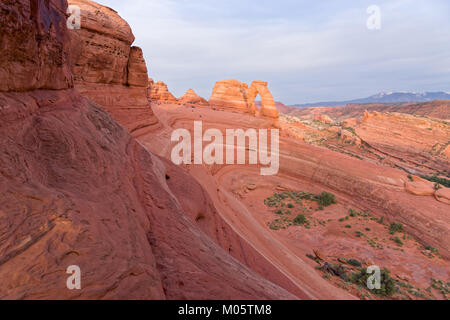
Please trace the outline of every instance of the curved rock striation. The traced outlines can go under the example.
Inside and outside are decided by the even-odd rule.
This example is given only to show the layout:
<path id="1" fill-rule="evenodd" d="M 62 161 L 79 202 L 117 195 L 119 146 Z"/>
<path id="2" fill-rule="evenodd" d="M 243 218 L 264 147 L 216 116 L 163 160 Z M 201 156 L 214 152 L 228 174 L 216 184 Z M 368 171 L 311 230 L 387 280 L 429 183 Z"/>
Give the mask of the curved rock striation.
<path id="1" fill-rule="evenodd" d="M 163 161 L 149 152 L 138 142 L 105 110 L 73 89 L 57 90 L 62 82 L 47 83 L 42 77 L 43 82 L 15 82 L 14 87 L 2 88 L 0 98 L 0 299 L 259 299 L 291 299 L 295 297 L 242 265 L 219 247 L 189 219 L 187 213 L 167 185 L 167 170 L 176 179 L 181 169 Z M 65 18 L 66 1 L 31 1 L 38 8 L 43 7 L 39 18 L 50 26 Z M 69 290 L 66 284 L 69 276 L 66 271 L 72 264 L 81 268 L 81 290 Z M 20 12 L 25 2 L 2 2 L 0 21 L 5 21 L 11 12 Z M 30 72 L 44 67 L 55 72 L 59 69 L 70 72 L 69 65 L 59 66 L 64 51 L 59 51 L 59 59 L 50 59 L 48 66 L 31 67 Z M 50 31 L 47 42 L 63 49 L 66 45 L 64 30 L 60 34 Z M 21 26 L 30 24 L 34 16 L 25 14 L 19 24 L 12 25 L 12 34 L 20 35 Z M 2 44 L 13 52 L 21 42 L 8 37 L 2 39 Z M 27 90 L 43 83 L 55 90 Z M 25 59 L 19 69 L 25 71 L 30 67 Z M 114 88 L 110 82 L 93 84 L 102 85 L 110 90 Z M 112 72 L 109 82 L 119 78 L 119 73 Z M 14 56 L 6 56 L 13 63 L 19 63 Z M 7 73 L 6 78 L 14 80 L 15 74 Z M 100 91 L 106 97 L 108 92 Z"/>

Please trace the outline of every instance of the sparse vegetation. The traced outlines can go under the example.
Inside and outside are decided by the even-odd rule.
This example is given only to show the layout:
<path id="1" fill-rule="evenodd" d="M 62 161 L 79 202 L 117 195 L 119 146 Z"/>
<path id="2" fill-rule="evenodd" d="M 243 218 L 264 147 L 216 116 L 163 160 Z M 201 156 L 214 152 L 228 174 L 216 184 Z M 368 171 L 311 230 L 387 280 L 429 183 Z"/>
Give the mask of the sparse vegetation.
<path id="1" fill-rule="evenodd" d="M 398 232 L 403 232 L 403 225 L 400 223 L 398 223 L 394 222 L 390 224 L 389 230 L 392 235 Z"/>
<path id="2" fill-rule="evenodd" d="M 450 180 L 445 178 L 438 177 L 435 175 L 433 176 L 421 176 L 422 178 L 432 182 L 434 182 L 440 185 L 444 186 L 448 188 L 450 188 Z"/>
<path id="3" fill-rule="evenodd" d="M 360 267 L 362 266 L 362 262 L 358 261 L 360 260 L 352 259 L 345 259 L 346 262 L 351 265 L 355 267 Z"/>
<path id="4" fill-rule="evenodd" d="M 313 198 L 322 206 L 327 207 L 333 204 L 336 204 L 335 195 L 324 191 L 319 195 L 317 195 Z"/>
<path id="5" fill-rule="evenodd" d="M 372 292 L 379 296 L 384 297 L 389 297 L 393 295 L 396 291 L 396 281 L 390 277 L 390 271 L 386 267 L 381 270 L 381 289 L 373 289 Z M 358 272 L 354 273 L 350 276 L 350 281 L 359 285 L 362 287 L 367 287 L 367 281 L 371 274 L 366 273 L 366 269 L 360 268 Z"/>
<path id="6" fill-rule="evenodd" d="M 395 243 L 396 243 L 398 244 L 396 245 L 403 246 L 403 243 L 401 239 L 397 236 L 392 239 Z"/>
<path id="7" fill-rule="evenodd" d="M 307 218 L 306 218 L 304 214 L 299 214 L 293 221 L 294 225 L 298 226 L 308 224 L 309 222 Z"/>
<path id="8" fill-rule="evenodd" d="M 324 192 L 318 195 L 315 195 L 311 193 L 290 191 L 290 192 L 273 193 L 273 196 L 269 197 L 264 200 L 264 204 L 270 208 L 274 208 L 274 213 L 279 216 L 290 215 L 293 213 L 298 214 L 294 220 L 291 220 L 286 217 L 282 217 L 291 222 L 289 224 L 284 220 L 278 219 L 268 224 L 271 229 L 274 230 L 284 229 L 292 225 L 300 226 L 301 225 L 308 229 L 312 226 L 310 222 L 306 217 L 305 214 L 309 213 L 315 209 L 311 206 L 311 201 L 316 201 L 319 205 L 315 210 L 317 211 L 322 210 L 327 206 L 336 203 L 335 197 L 332 193 Z M 326 221 L 317 221 L 322 226 L 326 225 Z M 315 222 L 313 226 L 317 226 Z"/>
<path id="9" fill-rule="evenodd" d="M 269 229 L 277 231 L 275 230 L 285 229 L 292 225 L 292 221 L 290 220 L 286 217 L 282 217 L 282 218 L 275 219 L 273 222 L 269 223 Z"/>

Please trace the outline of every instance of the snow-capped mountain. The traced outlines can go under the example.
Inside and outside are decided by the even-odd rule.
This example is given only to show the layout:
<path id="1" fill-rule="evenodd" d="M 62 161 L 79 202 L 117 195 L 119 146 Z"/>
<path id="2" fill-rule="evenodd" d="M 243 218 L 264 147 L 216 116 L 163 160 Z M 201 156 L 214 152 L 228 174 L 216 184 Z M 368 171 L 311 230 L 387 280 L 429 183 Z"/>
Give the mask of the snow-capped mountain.
<path id="1" fill-rule="evenodd" d="M 364 98 L 346 101 L 335 101 L 321 102 L 302 104 L 297 104 L 292 106 L 297 107 L 304 107 L 327 106 L 340 106 L 350 104 L 357 104 L 380 103 L 393 103 L 416 102 L 427 102 L 437 100 L 450 100 L 450 92 L 427 92 L 423 93 L 411 92 L 382 92 L 366 98 Z"/>

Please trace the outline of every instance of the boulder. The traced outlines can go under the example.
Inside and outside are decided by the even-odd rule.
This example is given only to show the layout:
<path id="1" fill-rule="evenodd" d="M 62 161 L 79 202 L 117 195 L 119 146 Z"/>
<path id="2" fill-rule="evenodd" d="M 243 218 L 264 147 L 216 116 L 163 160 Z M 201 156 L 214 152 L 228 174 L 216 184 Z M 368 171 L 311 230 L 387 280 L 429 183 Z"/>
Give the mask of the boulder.
<path id="1" fill-rule="evenodd" d="M 412 177 L 413 181 L 409 181 L 409 179 L 405 184 L 405 188 L 408 193 L 419 196 L 431 196 L 435 194 L 434 184 L 431 182 L 421 178 L 414 176 Z"/>

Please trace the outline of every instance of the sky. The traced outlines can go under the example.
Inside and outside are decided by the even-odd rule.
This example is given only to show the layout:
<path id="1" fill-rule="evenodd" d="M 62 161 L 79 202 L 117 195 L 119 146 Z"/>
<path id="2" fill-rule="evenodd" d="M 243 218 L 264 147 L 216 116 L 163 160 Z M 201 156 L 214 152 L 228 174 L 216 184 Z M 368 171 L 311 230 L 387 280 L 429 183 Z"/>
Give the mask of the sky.
<path id="1" fill-rule="evenodd" d="M 296 104 L 322 101 L 345 100 L 365 97 L 384 91 L 450 91 L 450 0 L 373 0 L 369 1 L 337 0 L 229 0 L 225 1 L 205 0 L 97 0 L 116 10 L 130 25 L 136 38 L 134 45 L 140 46 L 143 50 L 151 79 L 164 81 L 175 96 L 182 96 L 187 89 L 192 88 L 200 95 L 208 99 L 216 81 L 232 78 L 249 83 L 254 80 L 267 80 L 275 100 L 288 104 Z M 370 30 L 367 26 L 367 21 L 371 15 L 366 11 L 371 4 L 380 7 L 380 30 Z"/>

